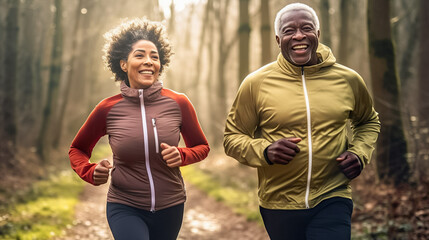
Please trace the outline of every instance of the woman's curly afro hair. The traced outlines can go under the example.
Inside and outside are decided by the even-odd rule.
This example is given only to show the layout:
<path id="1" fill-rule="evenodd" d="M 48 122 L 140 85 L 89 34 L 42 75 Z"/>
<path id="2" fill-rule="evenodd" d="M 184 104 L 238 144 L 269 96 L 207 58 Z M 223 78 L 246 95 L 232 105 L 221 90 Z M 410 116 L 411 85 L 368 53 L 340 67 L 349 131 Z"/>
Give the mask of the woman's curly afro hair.
<path id="1" fill-rule="evenodd" d="M 161 23 L 148 20 L 145 18 L 137 18 L 132 20 L 126 21 L 104 34 L 105 44 L 103 49 L 104 53 L 103 59 L 106 66 L 114 75 L 116 81 L 123 81 L 128 82 L 128 75 L 120 68 L 120 60 L 127 60 L 128 56 L 131 51 L 134 44 L 140 40 L 147 40 L 153 42 L 158 49 L 161 66 L 160 73 L 163 71 L 164 67 L 168 66 L 172 54 L 170 45 L 165 32 L 165 28 Z"/>

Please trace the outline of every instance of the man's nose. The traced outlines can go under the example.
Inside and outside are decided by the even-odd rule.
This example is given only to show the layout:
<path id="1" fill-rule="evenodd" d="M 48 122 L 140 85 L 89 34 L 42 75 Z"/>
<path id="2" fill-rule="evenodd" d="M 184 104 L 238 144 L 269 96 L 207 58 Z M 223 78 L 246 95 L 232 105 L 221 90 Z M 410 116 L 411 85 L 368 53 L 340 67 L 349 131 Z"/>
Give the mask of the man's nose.
<path id="1" fill-rule="evenodd" d="M 295 33 L 293 37 L 293 38 L 297 40 L 301 40 L 305 38 L 306 36 L 299 28 Z"/>

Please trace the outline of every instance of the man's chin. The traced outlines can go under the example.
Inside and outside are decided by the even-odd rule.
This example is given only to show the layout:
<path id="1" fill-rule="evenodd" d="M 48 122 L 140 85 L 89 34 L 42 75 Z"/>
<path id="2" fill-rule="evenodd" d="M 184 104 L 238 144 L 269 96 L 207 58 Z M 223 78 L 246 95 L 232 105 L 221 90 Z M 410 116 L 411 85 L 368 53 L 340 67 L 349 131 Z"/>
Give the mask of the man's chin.
<path id="1" fill-rule="evenodd" d="M 309 56 L 295 57 L 291 58 L 292 64 L 296 65 L 297 66 L 305 66 L 309 65 L 309 63 L 311 59 L 311 55 L 307 55 Z"/>

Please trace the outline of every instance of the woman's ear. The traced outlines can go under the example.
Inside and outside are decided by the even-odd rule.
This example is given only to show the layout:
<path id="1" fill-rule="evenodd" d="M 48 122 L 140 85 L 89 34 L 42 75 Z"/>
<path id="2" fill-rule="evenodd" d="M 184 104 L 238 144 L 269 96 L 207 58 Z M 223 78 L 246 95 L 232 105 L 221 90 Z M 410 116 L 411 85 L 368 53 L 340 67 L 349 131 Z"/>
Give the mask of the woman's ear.
<path id="1" fill-rule="evenodd" d="M 127 62 L 124 60 L 120 60 L 120 64 L 121 68 L 124 72 L 127 72 Z"/>

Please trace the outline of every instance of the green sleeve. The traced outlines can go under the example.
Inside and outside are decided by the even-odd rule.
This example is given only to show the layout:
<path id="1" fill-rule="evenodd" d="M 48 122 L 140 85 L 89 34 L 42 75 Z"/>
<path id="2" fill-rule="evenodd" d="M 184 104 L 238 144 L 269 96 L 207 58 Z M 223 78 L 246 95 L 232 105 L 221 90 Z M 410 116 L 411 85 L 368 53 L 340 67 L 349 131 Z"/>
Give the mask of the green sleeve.
<path id="1" fill-rule="evenodd" d="M 353 111 L 350 116 L 351 120 L 352 138 L 348 151 L 355 153 L 361 160 L 364 168 L 369 163 L 380 131 L 380 123 L 378 115 L 374 108 L 372 99 L 363 80 L 359 75 L 354 81 L 351 81 L 351 85 L 355 98 L 355 106 Z"/>
<path id="2" fill-rule="evenodd" d="M 264 159 L 264 151 L 271 143 L 265 139 L 259 138 L 255 138 L 255 131 L 259 124 L 259 113 L 257 105 L 257 94 L 259 91 L 259 84 L 257 81 L 256 83 L 247 78 L 243 82 L 239 89 L 235 100 L 227 117 L 223 143 L 226 154 L 234 158 L 241 163 L 253 167 L 269 166 L 268 162 Z"/>

